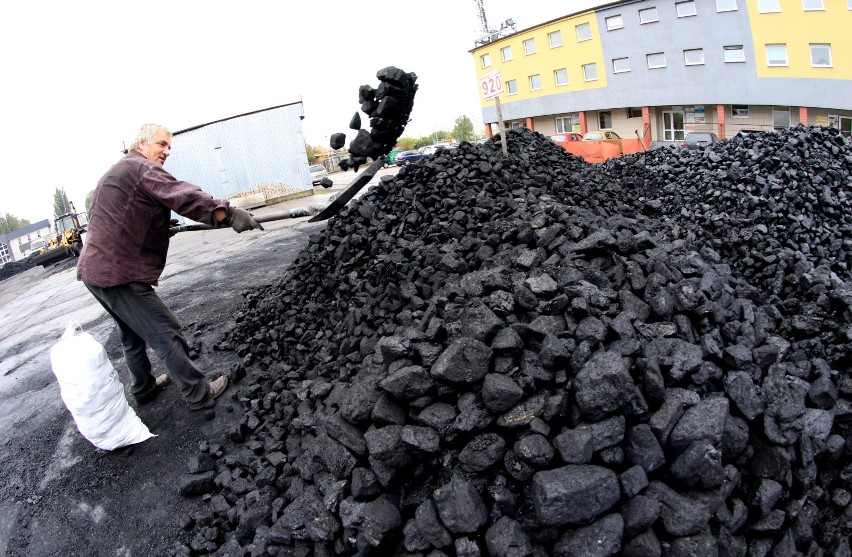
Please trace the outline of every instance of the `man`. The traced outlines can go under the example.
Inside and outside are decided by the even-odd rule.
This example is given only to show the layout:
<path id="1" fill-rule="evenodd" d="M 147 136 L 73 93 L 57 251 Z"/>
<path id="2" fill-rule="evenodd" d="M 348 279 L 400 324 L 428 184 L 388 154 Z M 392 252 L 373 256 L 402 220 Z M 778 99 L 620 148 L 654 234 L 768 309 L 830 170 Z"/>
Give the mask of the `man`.
<path id="1" fill-rule="evenodd" d="M 165 265 L 168 248 L 171 210 L 192 220 L 217 226 L 229 225 L 237 232 L 262 228 L 245 209 L 231 207 L 226 200 L 216 200 L 195 185 L 178 180 L 161 167 L 170 153 L 172 135 L 165 127 L 147 123 L 140 130 L 127 155 L 110 168 L 97 184 L 92 200 L 86 241 L 77 264 L 77 276 L 112 317 L 118 326 L 126 361 L 132 377 L 132 394 L 139 403 L 148 402 L 172 380 L 177 384 L 190 409 L 197 410 L 211 407 L 228 386 L 229 378 L 225 374 L 210 383 L 188 355 L 189 349 L 177 319 L 154 290 Z M 147 345 L 152 347 L 169 372 L 154 378 L 146 351 Z"/>

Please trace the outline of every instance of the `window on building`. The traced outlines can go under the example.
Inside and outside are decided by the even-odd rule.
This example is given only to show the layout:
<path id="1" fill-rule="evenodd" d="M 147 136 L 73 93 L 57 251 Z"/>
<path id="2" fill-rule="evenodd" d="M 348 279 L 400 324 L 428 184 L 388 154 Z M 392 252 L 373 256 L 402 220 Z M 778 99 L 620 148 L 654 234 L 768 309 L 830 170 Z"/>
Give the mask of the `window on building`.
<path id="1" fill-rule="evenodd" d="M 625 57 L 623 58 L 617 58 L 612 60 L 613 73 L 621 73 L 630 71 L 629 58 Z"/>
<path id="2" fill-rule="evenodd" d="M 803 0 L 803 9 L 806 11 L 818 11 L 825 10 L 824 4 L 824 0 Z"/>
<path id="3" fill-rule="evenodd" d="M 675 5 L 678 18 L 693 16 L 697 15 L 697 9 L 694 0 L 686 0 L 688 1 L 678 2 Z"/>
<path id="4" fill-rule="evenodd" d="M 646 55 L 647 66 L 649 69 L 662 68 L 666 67 L 665 53 L 659 52 L 661 53 L 654 53 Z"/>
<path id="5" fill-rule="evenodd" d="M 555 48 L 563 45 L 563 43 L 561 35 L 561 31 L 556 31 L 548 34 L 548 39 L 550 48 Z"/>
<path id="6" fill-rule="evenodd" d="M 624 28 L 623 20 L 621 15 L 616 15 L 605 18 L 606 26 L 609 31 Z"/>
<path id="7" fill-rule="evenodd" d="M 773 107 L 772 113 L 773 123 L 773 130 L 782 130 L 791 127 L 791 112 L 789 107 Z"/>
<path id="8" fill-rule="evenodd" d="M 847 0 L 847 9 L 852 10 L 852 0 Z"/>
<path id="9" fill-rule="evenodd" d="M 519 121 L 511 122 L 509 126 L 510 129 L 520 129 L 525 127 L 524 123 Z"/>
<path id="10" fill-rule="evenodd" d="M 749 118 L 749 105 L 731 105 L 731 118 L 742 118 L 746 119 Z"/>
<path id="11" fill-rule="evenodd" d="M 600 111 L 598 113 L 599 125 L 599 129 L 612 129 L 612 116 L 611 111 Z"/>
<path id="12" fill-rule="evenodd" d="M 554 78 L 556 86 L 562 86 L 568 84 L 568 74 L 567 69 L 559 69 L 554 71 Z"/>
<path id="13" fill-rule="evenodd" d="M 515 80 L 510 80 L 505 83 L 507 90 L 507 94 L 509 95 L 513 95 L 517 94 L 518 90 L 517 89 L 517 81 Z"/>
<path id="14" fill-rule="evenodd" d="M 501 53 L 502 61 L 505 62 L 510 61 L 513 59 L 511 46 L 508 46 L 501 48 Z"/>
<path id="15" fill-rule="evenodd" d="M 691 49 L 683 51 L 684 55 L 684 61 L 685 65 L 689 66 L 696 65 L 702 65 L 705 63 L 704 60 L 703 49 Z"/>
<path id="16" fill-rule="evenodd" d="M 582 66 L 583 73 L 585 82 L 599 79 L 598 78 L 596 63 L 592 63 L 590 64 L 586 64 Z"/>
<path id="17" fill-rule="evenodd" d="M 578 42 L 589 40 L 592 38 L 591 28 L 589 23 L 584 23 L 576 26 L 576 30 Z"/>
<path id="18" fill-rule="evenodd" d="M 787 49 L 786 44 L 767 44 L 766 47 L 767 64 L 770 66 L 788 66 Z"/>
<path id="19" fill-rule="evenodd" d="M 555 128 L 557 134 L 566 133 L 572 131 L 572 117 L 555 117 Z"/>
<path id="20" fill-rule="evenodd" d="M 717 12 L 735 11 L 738 9 L 737 4 L 737 0 L 716 0 L 716 4 Z"/>
<path id="21" fill-rule="evenodd" d="M 530 90 L 533 91 L 541 89 L 542 87 L 540 74 L 537 74 L 529 76 L 529 80 Z"/>
<path id="22" fill-rule="evenodd" d="M 640 24 L 645 24 L 659 21 L 657 10 L 655 7 L 648 8 L 639 10 L 639 14 Z"/>
<path id="23" fill-rule="evenodd" d="M 811 63 L 813 67 L 832 67 L 831 44 L 810 44 Z"/>
<path id="24" fill-rule="evenodd" d="M 491 55 L 487 53 L 480 57 L 481 59 L 481 64 L 482 68 L 487 68 L 491 66 Z"/>
<path id="25" fill-rule="evenodd" d="M 524 51 L 525 55 L 528 55 L 536 53 L 536 48 L 534 39 L 531 38 L 524 41 L 523 42 Z"/>
<path id="26" fill-rule="evenodd" d="M 760 13 L 776 13 L 781 11 L 780 6 L 779 0 L 758 0 L 758 8 Z"/>
<path id="27" fill-rule="evenodd" d="M 627 110 L 627 118 L 642 118 L 642 108 L 640 107 L 628 107 Z"/>
<path id="28" fill-rule="evenodd" d="M 745 62 L 745 57 L 743 45 L 731 45 L 727 46 L 724 46 L 724 61 L 727 63 L 736 63 Z"/>

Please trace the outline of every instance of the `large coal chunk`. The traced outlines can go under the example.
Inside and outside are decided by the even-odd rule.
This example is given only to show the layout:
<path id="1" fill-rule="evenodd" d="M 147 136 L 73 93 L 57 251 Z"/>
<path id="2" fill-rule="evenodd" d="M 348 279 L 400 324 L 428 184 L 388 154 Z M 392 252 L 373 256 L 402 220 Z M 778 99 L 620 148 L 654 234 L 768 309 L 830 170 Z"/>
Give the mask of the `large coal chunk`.
<path id="1" fill-rule="evenodd" d="M 335 150 L 341 149 L 345 145 L 346 135 L 343 133 L 335 133 L 330 136 L 330 147 Z"/>
<path id="2" fill-rule="evenodd" d="M 492 525 L 486 533 L 485 540 L 488 554 L 494 557 L 518 557 L 532 555 L 533 551 L 532 543 L 518 522 L 507 517 L 503 516 Z"/>
<path id="3" fill-rule="evenodd" d="M 430 373 L 433 378 L 456 383 L 470 383 L 482 380 L 488 372 L 492 351 L 488 346 L 477 340 L 465 337 L 461 337 L 452 343 L 438 358 L 431 368 Z"/>
<path id="4" fill-rule="evenodd" d="M 433 495 L 437 511 L 442 523 L 448 531 L 454 534 L 469 534 L 476 533 L 486 524 L 488 516 L 487 509 L 475 487 L 469 482 L 462 480 L 455 480 L 436 490 Z"/>
<path id="5" fill-rule="evenodd" d="M 564 467 L 536 473 L 532 478 L 531 489 L 531 500 L 538 523 L 543 525 L 554 526 L 569 524 L 581 524 L 595 518 L 613 507 L 621 495 L 618 479 L 614 472 L 606 468 L 590 465 L 569 465 Z"/>
<path id="6" fill-rule="evenodd" d="M 590 557 L 611 557 L 616 555 L 621 551 L 624 526 L 624 521 L 620 515 L 615 513 L 606 516 L 590 525 L 579 528 L 564 535 L 555 545 L 553 554 L 559 556 L 586 555 Z"/>
<path id="7" fill-rule="evenodd" d="M 623 356 L 615 352 L 604 352 L 594 356 L 584 365 L 575 378 L 574 385 L 575 400 L 581 414 L 591 420 L 596 421 L 622 408 L 634 393 L 634 384 Z"/>

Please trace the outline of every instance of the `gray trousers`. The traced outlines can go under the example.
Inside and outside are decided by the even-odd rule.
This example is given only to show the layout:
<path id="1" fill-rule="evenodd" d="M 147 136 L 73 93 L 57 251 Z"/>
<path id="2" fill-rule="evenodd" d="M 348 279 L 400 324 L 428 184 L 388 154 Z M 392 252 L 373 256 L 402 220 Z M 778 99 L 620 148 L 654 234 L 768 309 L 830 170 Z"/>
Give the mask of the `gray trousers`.
<path id="1" fill-rule="evenodd" d="M 103 288 L 84 283 L 86 287 L 112 317 L 118 326 L 126 362 L 133 380 L 131 391 L 134 396 L 148 394 L 154 387 L 155 381 L 146 349 L 149 345 L 165 365 L 173 382 L 177 385 L 184 398 L 190 405 L 201 401 L 207 396 L 208 382 L 202 372 L 189 357 L 189 346 L 182 333 L 180 325 L 175 316 L 157 294 L 151 285 L 136 282 L 117 286 Z"/>

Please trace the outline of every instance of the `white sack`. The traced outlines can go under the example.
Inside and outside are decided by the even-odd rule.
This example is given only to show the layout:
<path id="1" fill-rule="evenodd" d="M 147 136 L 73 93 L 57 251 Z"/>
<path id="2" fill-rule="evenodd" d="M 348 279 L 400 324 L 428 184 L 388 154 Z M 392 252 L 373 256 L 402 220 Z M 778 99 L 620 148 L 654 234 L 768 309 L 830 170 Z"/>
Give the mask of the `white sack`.
<path id="1" fill-rule="evenodd" d="M 98 448 L 109 450 L 141 442 L 154 436 L 128 403 L 124 392 L 124 388 L 103 347 L 89 334 L 80 330 L 73 324 L 69 324 L 60 341 L 51 349 L 50 358 L 53 372 L 57 378 L 64 403 L 72 415 L 81 434 Z"/>

